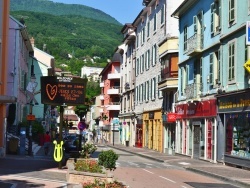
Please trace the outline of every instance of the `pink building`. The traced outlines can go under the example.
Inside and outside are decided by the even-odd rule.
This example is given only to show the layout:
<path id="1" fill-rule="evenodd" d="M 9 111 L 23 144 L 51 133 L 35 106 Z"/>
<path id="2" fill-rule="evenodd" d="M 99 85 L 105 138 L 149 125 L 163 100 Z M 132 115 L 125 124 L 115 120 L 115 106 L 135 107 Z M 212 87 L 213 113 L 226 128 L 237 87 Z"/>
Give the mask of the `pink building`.
<path id="1" fill-rule="evenodd" d="M 100 96 L 101 101 L 102 113 L 100 114 L 101 118 L 101 122 L 99 123 L 100 127 L 100 129 L 103 133 L 105 130 L 105 139 L 110 142 L 115 141 L 113 142 L 119 143 L 120 136 L 119 135 L 119 123 L 118 125 L 113 122 L 114 118 L 117 119 L 120 111 L 120 78 L 121 80 L 120 69 L 121 56 L 119 53 L 115 53 L 113 57 L 112 61 L 108 63 L 101 73 L 100 72 L 101 80 L 101 84 L 100 82 L 101 90 L 101 98 Z"/>

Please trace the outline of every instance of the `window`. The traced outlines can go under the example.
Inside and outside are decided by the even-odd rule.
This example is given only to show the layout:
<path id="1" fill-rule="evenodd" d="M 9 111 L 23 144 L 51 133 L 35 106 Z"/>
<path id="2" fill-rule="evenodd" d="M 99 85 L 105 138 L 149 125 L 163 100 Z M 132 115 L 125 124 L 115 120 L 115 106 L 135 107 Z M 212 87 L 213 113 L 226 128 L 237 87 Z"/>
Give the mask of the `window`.
<path id="1" fill-rule="evenodd" d="M 157 21 L 156 14 L 155 14 L 153 19 L 154 21 L 154 25 L 153 30 L 156 31 L 157 27 Z"/>
<path id="2" fill-rule="evenodd" d="M 184 92 L 186 87 L 185 82 L 186 72 L 184 67 L 182 67 L 181 70 L 181 93 L 183 96 L 185 92 Z"/>
<path id="3" fill-rule="evenodd" d="M 161 24 L 164 24 L 165 17 L 164 4 L 161 9 Z"/>
<path id="4" fill-rule="evenodd" d="M 248 16 L 250 13 L 250 0 L 248 0 Z"/>
<path id="5" fill-rule="evenodd" d="M 146 66 L 146 70 L 148 70 L 150 66 L 150 49 L 148 49 L 147 52 L 147 59 Z"/>
<path id="6" fill-rule="evenodd" d="M 139 58 L 137 58 L 136 63 L 136 67 L 135 72 L 136 70 L 136 77 L 139 73 Z"/>
<path id="7" fill-rule="evenodd" d="M 158 89 L 158 98 L 162 98 L 163 96 L 162 91 Z M 162 81 L 161 80 L 161 75 L 158 75 L 158 82 Z"/>
<path id="8" fill-rule="evenodd" d="M 144 53 L 141 57 L 141 61 L 142 73 L 144 70 Z"/>
<path id="9" fill-rule="evenodd" d="M 184 51 L 188 50 L 187 49 L 187 26 L 185 26 L 184 29 L 183 38 L 184 36 Z"/>
<path id="10" fill-rule="evenodd" d="M 142 30 L 141 35 L 141 44 L 144 44 L 145 40 L 145 26 Z"/>
<path id="11" fill-rule="evenodd" d="M 235 0 L 229 0 L 229 23 L 231 23 L 235 21 Z"/>
<path id="12" fill-rule="evenodd" d="M 221 4 L 220 0 L 215 0 L 213 4 L 211 4 L 211 33 L 215 33 L 220 31 L 221 27 Z"/>
<path id="13" fill-rule="evenodd" d="M 149 99 L 149 81 L 147 81 L 146 84 L 146 88 L 145 93 L 146 95 L 145 100 L 148 101 Z"/>
<path id="14" fill-rule="evenodd" d="M 229 56 L 228 75 L 228 81 L 233 81 L 235 78 L 235 42 L 231 42 L 230 44 L 229 42 L 229 47 L 228 51 L 229 50 L 228 52 Z"/>
<path id="15" fill-rule="evenodd" d="M 139 34 L 137 34 L 136 41 L 136 46 L 138 49 L 139 43 Z"/>
<path id="16" fill-rule="evenodd" d="M 211 84 L 213 83 L 214 77 L 213 78 L 214 74 L 213 75 L 214 71 L 213 68 L 214 70 L 214 56 L 213 58 L 214 54 L 212 52 L 209 56 L 209 60 L 210 58 L 209 63 L 209 78 L 208 83 Z"/>
<path id="17" fill-rule="evenodd" d="M 151 100 L 154 100 L 155 99 L 156 91 L 156 79 L 154 78 L 152 79 L 151 80 Z"/>
<path id="18" fill-rule="evenodd" d="M 150 21 L 148 21 L 147 24 L 147 37 L 151 36 L 150 35 Z"/>
<path id="19" fill-rule="evenodd" d="M 152 65 L 154 66 L 156 64 L 157 54 L 157 48 L 155 43 L 152 48 Z"/>

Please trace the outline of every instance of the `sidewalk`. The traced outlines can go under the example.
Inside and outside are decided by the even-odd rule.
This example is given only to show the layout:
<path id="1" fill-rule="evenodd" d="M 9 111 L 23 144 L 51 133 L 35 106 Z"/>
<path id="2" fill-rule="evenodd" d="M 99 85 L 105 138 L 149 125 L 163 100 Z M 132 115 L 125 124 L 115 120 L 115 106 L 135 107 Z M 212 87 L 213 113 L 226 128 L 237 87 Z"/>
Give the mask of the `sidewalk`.
<path id="1" fill-rule="evenodd" d="M 240 187 L 250 187 L 250 171 L 224 165 L 224 164 L 219 163 L 215 164 L 207 161 L 195 159 L 191 159 L 190 157 L 182 155 L 177 154 L 173 156 L 174 155 L 169 155 L 145 148 L 127 147 L 123 145 L 119 144 L 115 144 L 114 146 L 111 144 L 107 144 L 107 146 L 113 148 L 124 151 L 143 157 L 150 159 L 152 159 L 159 162 L 163 162 L 167 163 L 171 165 L 181 166 L 187 170 L 191 171 L 208 176 L 222 180 Z"/>

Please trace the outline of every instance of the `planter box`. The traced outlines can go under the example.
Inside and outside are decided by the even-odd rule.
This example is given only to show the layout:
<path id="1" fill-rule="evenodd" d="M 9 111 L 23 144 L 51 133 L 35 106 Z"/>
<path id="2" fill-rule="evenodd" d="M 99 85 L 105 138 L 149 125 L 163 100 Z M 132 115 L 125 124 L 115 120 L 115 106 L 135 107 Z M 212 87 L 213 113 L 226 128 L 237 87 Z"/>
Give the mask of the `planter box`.
<path id="1" fill-rule="evenodd" d="M 90 182 L 94 183 L 97 178 L 100 182 L 103 182 L 107 181 L 108 183 L 114 181 L 113 174 L 107 173 L 107 176 L 106 173 L 94 173 L 78 171 L 74 170 L 74 164 L 76 161 L 83 160 L 87 160 L 83 158 L 76 158 L 78 159 L 73 158 L 69 158 L 66 165 L 68 169 L 66 176 L 66 179 L 68 183 L 81 184 L 85 183 Z"/>

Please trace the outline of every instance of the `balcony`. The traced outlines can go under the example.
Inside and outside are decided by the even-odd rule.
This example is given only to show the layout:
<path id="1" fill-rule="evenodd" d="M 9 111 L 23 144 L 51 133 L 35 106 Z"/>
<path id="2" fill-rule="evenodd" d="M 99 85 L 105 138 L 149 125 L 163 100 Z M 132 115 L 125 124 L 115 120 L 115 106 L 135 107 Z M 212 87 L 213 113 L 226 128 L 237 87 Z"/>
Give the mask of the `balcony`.
<path id="1" fill-rule="evenodd" d="M 190 84 L 186 86 L 185 91 L 186 100 L 191 100 L 200 98 L 203 85 L 202 87 L 202 83 L 192 83 L 194 84 Z"/>
<path id="2" fill-rule="evenodd" d="M 114 110 L 112 111 L 118 111 L 116 110 L 120 111 L 120 102 L 110 102 L 109 105 L 107 105 L 106 109 L 110 111 Z"/>
<path id="3" fill-rule="evenodd" d="M 107 90 L 107 94 L 112 95 L 119 94 L 119 92 L 120 86 L 115 86 L 111 87 L 111 88 Z"/>
<path id="4" fill-rule="evenodd" d="M 108 77 L 109 80 L 114 79 L 120 79 L 121 75 L 120 73 L 110 73 L 109 72 Z"/>
<path id="5" fill-rule="evenodd" d="M 104 86 L 104 82 L 100 82 L 100 87 L 103 88 Z"/>
<path id="6" fill-rule="evenodd" d="M 198 54 L 202 52 L 203 46 L 203 35 L 197 34 L 197 33 L 195 34 L 191 37 L 188 39 L 187 40 L 187 48 L 185 52 L 188 56 L 193 56 Z"/>

